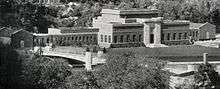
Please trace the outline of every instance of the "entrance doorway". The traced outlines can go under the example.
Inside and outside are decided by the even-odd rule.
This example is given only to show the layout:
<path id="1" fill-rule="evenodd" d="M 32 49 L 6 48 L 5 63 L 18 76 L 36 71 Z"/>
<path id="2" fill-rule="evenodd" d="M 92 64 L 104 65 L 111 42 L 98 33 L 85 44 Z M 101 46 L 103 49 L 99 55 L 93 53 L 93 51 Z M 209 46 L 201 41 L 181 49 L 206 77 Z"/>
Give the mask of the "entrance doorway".
<path id="1" fill-rule="evenodd" d="M 154 43 L 154 34 L 150 34 L 150 43 Z"/>

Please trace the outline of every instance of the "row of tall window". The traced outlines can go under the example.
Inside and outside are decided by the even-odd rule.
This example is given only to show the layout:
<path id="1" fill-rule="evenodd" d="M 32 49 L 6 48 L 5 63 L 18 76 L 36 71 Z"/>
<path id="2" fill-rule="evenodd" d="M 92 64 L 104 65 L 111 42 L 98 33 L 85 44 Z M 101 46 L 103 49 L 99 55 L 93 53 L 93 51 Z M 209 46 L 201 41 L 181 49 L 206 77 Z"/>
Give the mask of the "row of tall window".
<path id="1" fill-rule="evenodd" d="M 54 37 L 49 38 L 49 37 L 45 39 L 45 38 L 36 39 L 36 42 L 39 43 L 39 42 L 44 43 L 46 40 L 46 43 L 52 42 L 55 41 L 57 41 L 55 42 L 60 41 L 58 40 L 59 38 L 61 42 L 62 41 L 85 41 L 83 42 L 90 41 L 96 41 L 96 37 L 94 36 L 74 36 L 70 37 L 56 37 L 52 38 Z"/>
<path id="2" fill-rule="evenodd" d="M 74 36 L 70 37 L 63 37 L 62 40 L 71 41 L 95 41 L 96 39 L 96 37 L 92 36 Z"/>
<path id="3" fill-rule="evenodd" d="M 138 34 L 140 35 L 122 35 L 114 36 L 114 43 L 118 43 L 129 42 L 139 42 L 143 41 L 143 37 L 142 34 Z"/>
<path id="4" fill-rule="evenodd" d="M 101 42 L 105 42 L 108 43 L 106 42 L 111 43 L 111 36 L 109 35 L 101 35 Z"/>
<path id="5" fill-rule="evenodd" d="M 168 33 L 164 34 L 163 32 L 162 37 L 161 39 L 164 40 L 177 40 L 188 39 L 188 36 L 197 37 L 198 37 L 198 31 L 194 31 L 189 34 L 187 32 L 183 33 Z"/>

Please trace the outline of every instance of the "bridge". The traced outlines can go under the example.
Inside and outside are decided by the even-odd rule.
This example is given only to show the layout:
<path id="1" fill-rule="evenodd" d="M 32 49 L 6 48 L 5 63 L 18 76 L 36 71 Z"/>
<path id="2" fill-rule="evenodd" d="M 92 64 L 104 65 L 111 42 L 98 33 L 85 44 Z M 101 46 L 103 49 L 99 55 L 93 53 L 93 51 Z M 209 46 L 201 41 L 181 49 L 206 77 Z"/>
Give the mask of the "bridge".
<path id="1" fill-rule="evenodd" d="M 83 64 L 86 63 L 87 59 L 86 60 L 86 55 L 80 54 L 65 53 L 61 52 L 49 51 L 44 51 L 42 55 L 44 56 L 53 57 L 57 57 L 62 58 L 69 59 L 76 62 L 77 63 Z M 102 64 L 105 63 L 105 59 L 100 57 L 92 57 L 92 65 Z"/>

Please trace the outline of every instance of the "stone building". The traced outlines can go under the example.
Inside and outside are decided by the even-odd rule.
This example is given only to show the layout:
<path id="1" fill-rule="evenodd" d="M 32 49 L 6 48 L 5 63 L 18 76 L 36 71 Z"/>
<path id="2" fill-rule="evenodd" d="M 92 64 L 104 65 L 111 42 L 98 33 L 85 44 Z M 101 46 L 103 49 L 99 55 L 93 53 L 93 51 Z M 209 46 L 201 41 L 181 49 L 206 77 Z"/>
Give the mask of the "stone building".
<path id="1" fill-rule="evenodd" d="M 53 43 L 53 44 L 65 46 L 70 45 L 81 45 L 85 44 L 90 45 L 97 45 L 97 34 L 99 30 L 97 29 L 99 28 L 72 28 L 66 27 L 62 27 L 58 29 L 52 29 L 50 28 L 48 32 L 50 33 L 46 34 L 34 34 L 34 42 L 37 47 L 37 45 L 40 46 L 38 45 L 44 46 L 50 44 L 48 43 Z"/>
<path id="2" fill-rule="evenodd" d="M 193 33 L 191 33 L 193 37 L 195 33 L 195 36 L 198 36 L 193 38 L 196 40 L 204 40 L 215 39 L 216 30 L 216 26 L 209 23 L 190 23 L 190 28 L 192 32 Z"/>
<path id="3" fill-rule="evenodd" d="M 16 32 L 12 33 L 11 38 L 11 44 L 13 48 L 22 48 L 29 47 L 33 47 L 33 42 L 34 44 L 33 39 L 33 34 L 25 30 L 17 30 L 19 31 L 14 31 Z"/>
<path id="4" fill-rule="evenodd" d="M 48 34 L 43 36 L 45 39 L 41 39 L 42 35 L 35 35 L 36 37 L 35 42 L 40 42 L 39 39 L 43 42 L 49 43 L 50 42 L 54 43 L 54 39 L 56 44 L 66 44 L 64 45 L 77 43 L 84 44 L 94 44 L 104 48 L 133 47 L 141 47 L 139 46 L 148 47 L 159 47 L 167 45 L 188 45 L 192 44 L 192 41 L 202 40 L 206 40 L 215 39 L 215 26 L 209 23 L 192 23 L 188 21 L 182 20 L 164 20 L 163 17 L 159 17 L 159 11 L 155 9 L 152 10 L 148 9 L 135 9 L 129 10 L 107 9 L 103 9 L 101 12 L 102 15 L 98 17 L 93 19 L 93 27 L 89 27 L 77 28 L 71 27 L 73 28 L 62 27 L 52 31 L 51 28 Z M 54 32 L 58 34 L 51 34 L 50 32 Z"/>
<path id="5" fill-rule="evenodd" d="M 165 20 L 161 17 L 159 17 L 159 11 L 157 10 L 149 10 L 143 9 L 135 10 L 137 9 L 131 10 L 121 10 L 103 9 L 101 13 L 103 15 L 101 16 L 93 19 L 93 27 L 99 28 L 98 39 L 98 43 L 100 47 L 107 47 L 105 48 L 114 47 L 118 47 L 127 46 L 125 47 L 134 46 L 143 46 L 143 44 L 147 47 L 152 45 L 155 46 L 162 46 L 163 44 L 168 45 L 186 45 L 190 44 L 190 39 L 197 40 L 203 40 L 214 39 L 215 31 L 215 26 L 208 23 L 202 24 L 198 26 L 195 28 L 192 26 L 197 25 L 197 23 L 191 23 L 188 21 L 180 20 L 168 21 L 170 20 Z"/>

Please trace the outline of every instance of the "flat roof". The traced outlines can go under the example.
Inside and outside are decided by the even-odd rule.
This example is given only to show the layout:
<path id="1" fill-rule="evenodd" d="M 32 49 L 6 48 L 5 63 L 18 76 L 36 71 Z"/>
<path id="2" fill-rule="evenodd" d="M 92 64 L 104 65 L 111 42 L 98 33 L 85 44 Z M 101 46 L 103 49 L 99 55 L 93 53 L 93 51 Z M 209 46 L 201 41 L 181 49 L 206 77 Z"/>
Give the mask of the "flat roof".
<path id="1" fill-rule="evenodd" d="M 127 10 L 113 9 L 102 9 L 101 13 L 104 14 L 102 13 L 109 14 L 118 14 L 122 15 L 135 14 L 152 14 L 159 13 L 159 10 L 155 10 L 145 9 L 133 9 Z"/>
<path id="2" fill-rule="evenodd" d="M 184 20 L 163 20 L 163 23 L 166 25 L 189 25 L 190 23 L 190 21 Z"/>
<path id="3" fill-rule="evenodd" d="M 34 36 L 50 36 L 57 35 L 55 36 L 60 35 L 60 36 L 67 35 L 75 35 L 88 34 L 98 34 L 98 32 L 88 32 L 84 33 L 69 33 L 55 34 L 38 34 L 34 33 Z"/>
<path id="4" fill-rule="evenodd" d="M 60 27 L 57 29 L 66 30 L 86 30 L 89 29 L 87 30 L 92 29 L 98 29 L 100 28 L 90 27 Z"/>
<path id="5" fill-rule="evenodd" d="M 123 27 L 136 26 L 145 26 L 141 23 L 119 23 L 115 22 L 117 23 L 112 23 L 113 25 L 113 27 Z"/>

